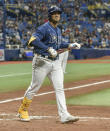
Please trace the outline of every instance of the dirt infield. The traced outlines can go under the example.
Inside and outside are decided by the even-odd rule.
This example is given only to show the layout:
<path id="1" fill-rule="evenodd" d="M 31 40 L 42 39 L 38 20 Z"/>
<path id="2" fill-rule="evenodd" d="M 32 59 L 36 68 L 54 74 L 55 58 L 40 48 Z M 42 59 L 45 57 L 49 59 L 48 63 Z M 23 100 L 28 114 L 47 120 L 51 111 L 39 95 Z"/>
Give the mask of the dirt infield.
<path id="1" fill-rule="evenodd" d="M 55 100 L 55 95 L 56 94 L 52 93 L 51 94 L 38 96 L 34 97 L 33 101 L 29 110 L 30 115 L 32 120 L 29 122 L 23 122 L 19 121 L 18 117 L 16 116 L 18 108 L 22 100 L 18 100 L 4 103 L 0 104 L 0 131 L 91 131 L 110 131 L 110 107 L 88 106 L 74 106 L 68 105 L 68 109 L 71 114 L 75 115 L 80 117 L 80 120 L 78 122 L 71 124 L 61 124 L 58 117 L 57 110 L 57 106 L 55 105 L 43 104 L 49 100 Z M 73 90 L 69 90 L 65 91 L 66 97 L 70 97 L 71 96 L 91 92 L 105 88 L 109 88 L 110 86 L 110 82 L 106 82 L 108 83 L 104 83 L 85 87 Z M 110 80 L 110 75 L 106 76 L 95 79 L 83 80 L 79 82 L 74 82 L 67 84 L 65 84 L 65 89 L 70 87 L 74 87 L 82 85 L 94 83 L 99 82 L 106 80 Z M 1 93 L 0 96 L 0 101 L 6 100 L 7 99 L 14 99 L 12 98 L 22 97 L 24 93 L 24 89 L 23 91 L 20 91 L 8 93 Z M 53 87 L 42 87 L 38 93 L 53 91 Z"/>

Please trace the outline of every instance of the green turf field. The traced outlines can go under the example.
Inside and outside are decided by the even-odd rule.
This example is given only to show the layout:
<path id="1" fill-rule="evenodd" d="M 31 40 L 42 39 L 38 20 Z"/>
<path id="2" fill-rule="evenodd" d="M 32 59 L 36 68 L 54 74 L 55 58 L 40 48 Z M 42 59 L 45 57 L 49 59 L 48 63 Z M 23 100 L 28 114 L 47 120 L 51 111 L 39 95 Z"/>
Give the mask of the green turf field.
<path id="1" fill-rule="evenodd" d="M 18 90 L 25 89 L 29 86 L 31 79 L 32 70 L 30 69 L 32 68 L 31 63 L 24 63 L 22 64 L 16 64 L 0 65 L 0 92 L 6 92 Z M 84 64 L 69 63 L 67 66 L 67 68 L 65 76 L 65 82 L 77 81 L 90 78 L 93 78 L 105 75 L 109 75 L 110 73 L 110 65 L 108 64 L 90 64 L 82 63 Z M 43 85 L 48 85 L 50 84 L 48 80 L 49 79 L 46 79 Z"/>
<path id="2" fill-rule="evenodd" d="M 67 103 L 67 104 L 72 105 L 80 105 L 95 106 L 110 106 L 110 89 L 104 89 L 102 90 L 86 94 L 75 96 L 71 97 L 66 99 Z M 51 101 L 51 100 L 47 102 L 46 101 L 46 105 L 47 103 L 50 104 L 56 104 L 56 101 Z"/>
<path id="3" fill-rule="evenodd" d="M 25 63 L 21 64 L 16 64 L 0 65 L 0 92 L 11 92 L 17 90 L 27 89 L 28 85 L 29 86 L 31 79 L 32 69 L 31 71 L 32 66 L 31 63 Z M 110 64 L 105 64 L 107 63 L 101 64 L 89 64 L 85 63 L 81 64 L 75 63 L 69 63 L 67 66 L 65 77 L 65 82 L 79 81 L 82 80 L 86 79 L 100 77 L 98 76 L 110 75 Z M 72 97 L 66 100 L 68 104 L 79 105 L 101 105 L 110 106 L 110 98 L 109 100 L 110 89 L 107 89 L 96 92 L 94 92 L 90 94 L 81 95 L 76 97 Z M 48 85 L 50 84 L 48 79 L 46 77 L 46 79 L 43 85 Z M 49 103 L 53 103 L 55 102 L 51 102 Z"/>
<path id="4" fill-rule="evenodd" d="M 26 89 L 29 85 L 31 80 L 32 70 L 31 71 L 32 66 L 31 63 L 25 63 L 21 64 L 15 64 L 1 65 L 0 68 L 0 92 L 8 92 L 17 90 Z M 49 81 L 47 80 L 43 83 L 46 85 L 48 85 Z"/>
<path id="5" fill-rule="evenodd" d="M 99 106 L 110 106 L 110 89 L 104 89 L 99 91 L 98 91 L 82 95 L 76 96 L 77 97 L 72 97 L 67 99 L 67 104 L 74 105 L 87 105 L 94 106 L 92 105 Z"/>
<path id="6" fill-rule="evenodd" d="M 79 63 L 74 63 L 72 64 L 68 64 L 67 67 L 67 74 L 65 76 L 65 81 L 74 81 L 72 80 L 76 81 L 90 78 L 93 78 L 106 75 L 110 75 L 110 64 L 104 64 L 106 63 L 102 64 L 96 64 L 98 63 L 94 64 L 82 63 L 83 64 Z"/>

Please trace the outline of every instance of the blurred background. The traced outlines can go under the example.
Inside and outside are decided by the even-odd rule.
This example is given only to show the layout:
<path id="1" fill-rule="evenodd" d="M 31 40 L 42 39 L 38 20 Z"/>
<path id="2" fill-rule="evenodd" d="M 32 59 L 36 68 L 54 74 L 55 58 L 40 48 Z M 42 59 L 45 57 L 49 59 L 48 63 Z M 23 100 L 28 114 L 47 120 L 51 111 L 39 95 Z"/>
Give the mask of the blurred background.
<path id="1" fill-rule="evenodd" d="M 77 42 L 81 44 L 82 46 L 80 50 L 75 50 L 75 49 L 70 52 L 68 60 L 69 59 L 81 59 L 96 58 L 110 55 L 110 1 L 108 0 L 53 0 L 0 0 L 0 61 L 9 61 L 28 60 L 32 60 L 33 54 L 32 49 L 29 49 L 26 45 L 26 44 L 30 37 L 33 32 L 35 31 L 38 26 L 48 21 L 48 8 L 52 5 L 57 5 L 61 8 L 63 12 L 61 16 L 61 20 L 59 26 L 61 28 L 63 36 L 65 41 L 73 42 Z"/>

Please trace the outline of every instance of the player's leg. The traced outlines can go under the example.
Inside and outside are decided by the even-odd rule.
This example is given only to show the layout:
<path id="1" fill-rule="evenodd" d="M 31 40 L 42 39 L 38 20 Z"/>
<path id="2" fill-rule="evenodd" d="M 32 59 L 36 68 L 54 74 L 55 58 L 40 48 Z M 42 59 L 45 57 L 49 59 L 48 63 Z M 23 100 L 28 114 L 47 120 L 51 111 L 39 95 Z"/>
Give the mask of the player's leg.
<path id="1" fill-rule="evenodd" d="M 62 67 L 61 69 L 55 70 L 51 72 L 48 76 L 52 83 L 56 94 L 56 99 L 57 103 L 58 111 L 60 117 L 64 115 L 62 114 L 68 114 L 68 111 L 67 110 L 65 96 L 63 86 L 63 74 Z"/>
<path id="2" fill-rule="evenodd" d="M 29 98 L 27 99 L 32 99 L 35 94 L 37 93 L 41 86 L 47 74 L 46 72 L 46 68 L 45 70 L 43 69 L 38 69 L 32 72 L 32 79 L 31 83 L 29 87 L 25 93 L 24 97 Z"/>
<path id="3" fill-rule="evenodd" d="M 68 57 L 69 52 L 67 50 L 65 53 L 64 51 L 63 61 L 62 59 L 62 64 L 63 72 L 66 73 L 66 68 Z"/>
<path id="4" fill-rule="evenodd" d="M 26 92 L 24 96 L 24 98 L 20 107 L 18 111 L 20 119 L 23 121 L 30 121 L 30 119 L 28 113 L 28 109 L 32 101 L 33 96 L 34 96 L 41 86 L 41 85 L 43 82 L 45 78 L 46 75 L 43 70 L 43 74 L 42 76 L 42 71 L 36 70 L 38 71 L 33 72 L 31 85 L 29 87 Z"/>
<path id="5" fill-rule="evenodd" d="M 62 123 L 67 123 L 72 121 L 73 122 L 77 121 L 78 119 L 78 118 L 73 116 L 68 113 L 66 103 L 64 90 L 63 85 L 64 78 L 63 73 L 63 71 L 60 65 L 57 69 L 55 66 L 55 70 L 52 71 L 49 75 L 49 79 L 52 81 L 54 89 L 55 89 L 56 94 L 56 98 L 58 110 L 59 115 Z"/>
<path id="6" fill-rule="evenodd" d="M 35 59 L 33 61 L 32 68 L 33 66 L 32 75 L 32 81 L 24 96 L 24 98 L 20 107 L 18 111 L 20 119 L 23 121 L 29 121 L 30 119 L 28 113 L 28 109 L 32 101 L 33 96 L 34 96 L 41 86 L 48 72 L 47 67 L 44 65 L 42 64 L 45 64 L 45 62 L 43 63 L 42 59 L 41 61 L 40 59 L 39 62 Z"/>

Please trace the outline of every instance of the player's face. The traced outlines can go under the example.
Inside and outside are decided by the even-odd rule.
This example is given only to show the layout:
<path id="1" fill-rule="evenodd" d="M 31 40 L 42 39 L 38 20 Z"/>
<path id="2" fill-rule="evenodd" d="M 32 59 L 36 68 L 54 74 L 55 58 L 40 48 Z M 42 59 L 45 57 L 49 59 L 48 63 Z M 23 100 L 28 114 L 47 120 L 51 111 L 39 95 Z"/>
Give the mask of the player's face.
<path id="1" fill-rule="evenodd" d="M 52 14 L 52 16 L 51 16 L 54 21 L 59 22 L 60 20 L 60 13 L 58 12 L 54 12 L 56 13 Z"/>

